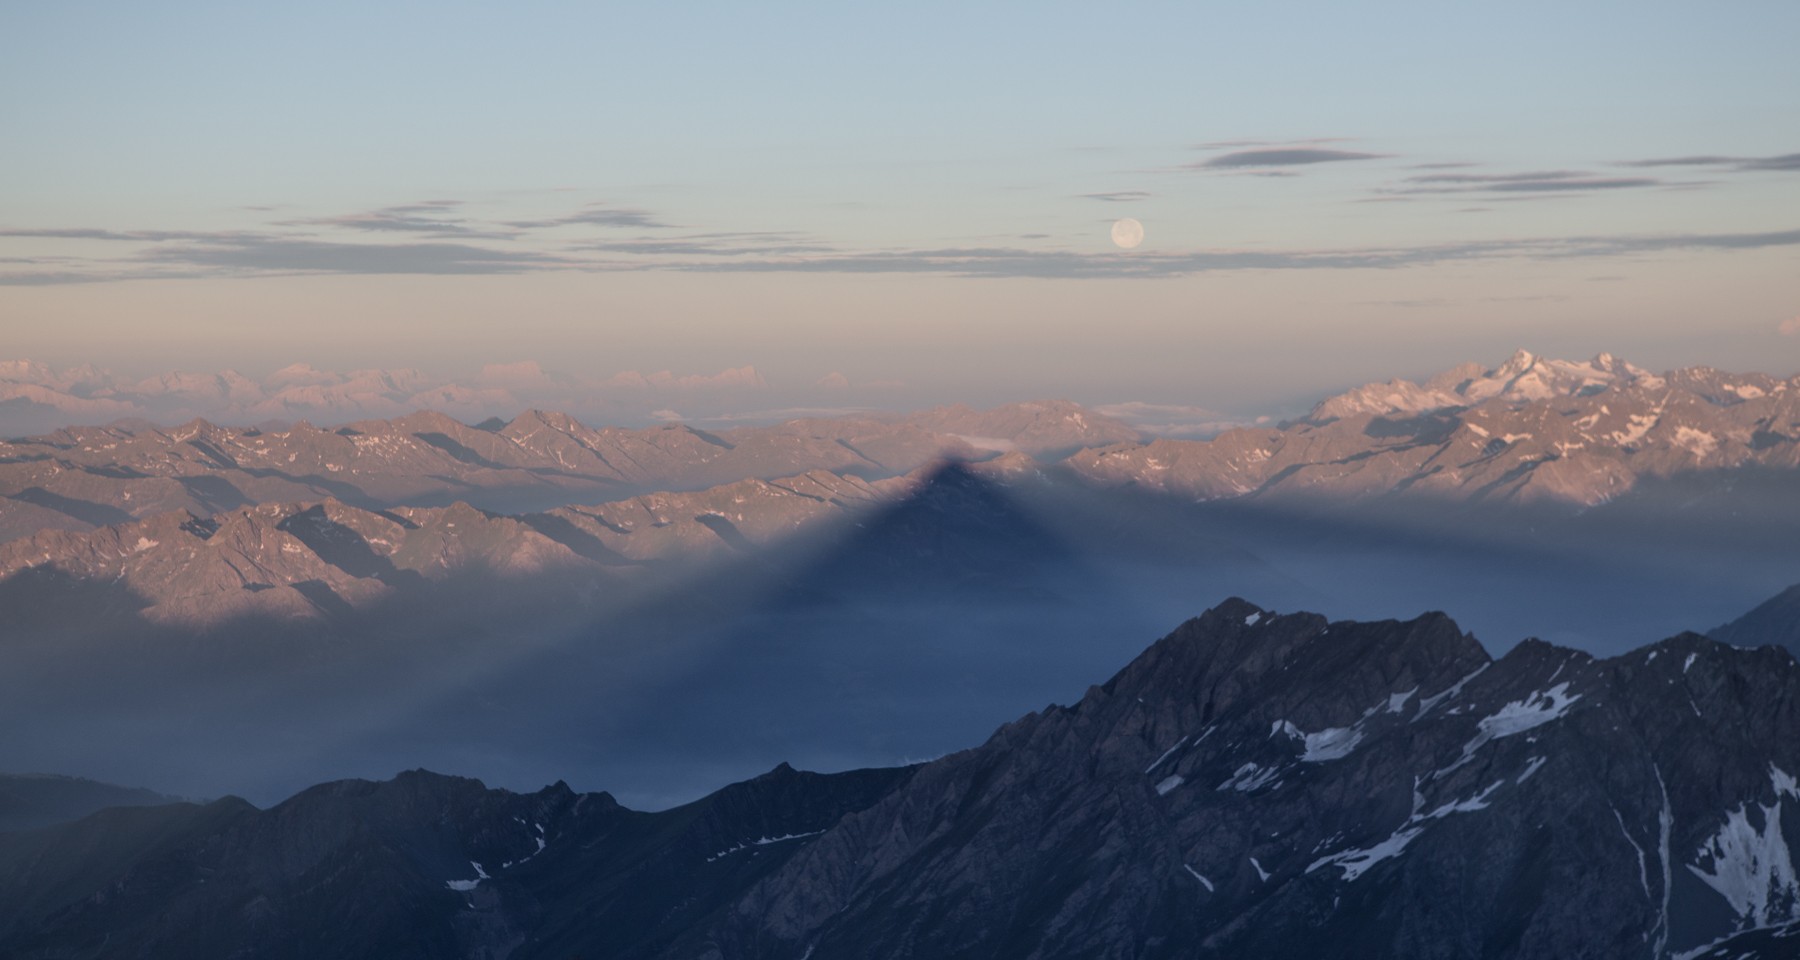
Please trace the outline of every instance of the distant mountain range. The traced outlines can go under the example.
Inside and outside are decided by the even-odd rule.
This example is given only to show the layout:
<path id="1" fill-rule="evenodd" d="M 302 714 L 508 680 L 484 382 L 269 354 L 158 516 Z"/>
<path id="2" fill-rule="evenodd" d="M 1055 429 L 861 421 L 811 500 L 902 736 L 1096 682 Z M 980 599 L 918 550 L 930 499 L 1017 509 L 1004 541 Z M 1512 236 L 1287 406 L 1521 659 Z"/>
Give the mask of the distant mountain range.
<path id="1" fill-rule="evenodd" d="M 1760 960 L 1795 956 L 1800 929 L 1800 784 L 1800 663 L 1782 649 L 1739 649 L 1688 633 L 1606 660 L 1533 640 L 1495 660 L 1442 613 L 1403 622 L 1333 622 L 1231 600 L 1186 623 L 1070 707 L 1052 706 L 1001 727 L 984 745 L 920 765 L 823 776 L 781 768 L 678 809 L 641 814 L 559 784 L 525 795 L 425 773 L 321 785 L 264 811 L 238 800 L 106 811 L 73 823 L 0 836 L 0 954 L 18 957 L 605 957 L 628 958 L 971 957 L 1621 957 Z"/>
<path id="2" fill-rule="evenodd" d="M 1308 417 L 1277 429 L 1238 429 L 1204 441 L 1164 439 L 1082 451 L 1069 459 L 1069 468 L 1098 482 L 1131 485 L 1202 498 L 1279 497 L 1365 500 L 1398 494 L 1442 500 L 1565 504 L 1576 509 L 1596 506 L 1631 492 L 1646 481 L 1707 472 L 1754 469 L 1791 471 L 1800 466 L 1800 377 L 1783 380 L 1761 374 L 1733 374 L 1696 366 L 1654 376 L 1604 353 L 1588 363 L 1545 360 L 1522 351 L 1491 371 L 1465 364 L 1419 385 L 1403 381 L 1365 386 L 1320 403 Z"/>
<path id="3" fill-rule="evenodd" d="M 1057 457 L 1070 450 L 1137 438 L 1130 426 L 1063 401 L 1011 404 L 983 412 L 956 405 L 908 415 L 792 420 L 778 425 L 709 432 L 675 424 L 645 429 L 591 428 L 565 415 L 529 410 L 508 422 L 473 428 L 440 413 L 417 413 L 390 420 L 358 421 L 329 431 L 303 423 L 278 431 L 221 427 L 200 419 L 172 429 L 143 424 L 71 428 L 0 444 L 0 540 L 48 529 L 82 530 L 182 510 L 201 518 L 255 504 L 336 499 L 369 509 L 463 503 L 515 513 L 660 491 L 697 490 L 753 478 L 770 480 L 820 470 L 871 480 L 903 475 L 945 456 L 975 459 L 1011 452 Z"/>
<path id="4" fill-rule="evenodd" d="M 29 360 L 0 361 L 0 433 L 8 434 L 126 418 L 149 418 L 167 421 L 206 417 L 233 423 L 311 419 L 333 423 L 389 416 L 425 409 L 472 419 L 511 414 L 531 406 L 579 406 L 585 413 L 642 417 L 669 405 L 767 393 L 768 384 L 752 365 L 708 375 L 626 371 L 605 377 L 552 375 L 532 361 L 488 365 L 471 379 L 446 379 L 408 368 L 330 372 L 299 362 L 256 380 L 232 370 L 215 373 L 174 372 L 138 380 L 90 365 L 61 369 Z"/>
<path id="5" fill-rule="evenodd" d="M 1724 533 L 1760 512 L 1752 540 L 1800 523 L 1800 501 L 1787 495 L 1800 467 L 1800 390 L 1796 382 L 1692 368 L 1655 376 L 1605 354 L 1588 363 L 1550 362 L 1522 352 L 1493 370 L 1462 367 L 1424 383 L 1371 385 L 1325 401 L 1306 419 L 1276 428 L 1231 430 L 1211 440 L 1142 439 L 1130 426 L 1064 401 L 1020 403 L 981 412 L 957 405 L 907 415 L 808 419 L 711 433 L 679 424 L 640 430 L 590 427 L 562 414 L 530 410 L 507 422 L 473 427 L 439 413 L 266 431 L 196 420 L 175 428 L 136 424 L 74 428 L 0 444 L 0 585 L 28 573 L 127 585 L 146 616 L 166 622 L 211 623 L 248 613 L 306 617 L 379 600 L 403 583 L 481 570 L 513 578 L 553 570 L 613 580 L 650 568 L 691 564 L 750 545 L 765 546 L 907 494 L 940 458 L 974 462 L 1023 488 L 1074 487 L 1276 511 L 1315 510 L 1409 524 L 1448 508 L 1442 523 L 1519 525 L 1513 508 L 1566 518 L 1624 499 L 1636 504 L 1619 519 L 1649 514 Z"/>

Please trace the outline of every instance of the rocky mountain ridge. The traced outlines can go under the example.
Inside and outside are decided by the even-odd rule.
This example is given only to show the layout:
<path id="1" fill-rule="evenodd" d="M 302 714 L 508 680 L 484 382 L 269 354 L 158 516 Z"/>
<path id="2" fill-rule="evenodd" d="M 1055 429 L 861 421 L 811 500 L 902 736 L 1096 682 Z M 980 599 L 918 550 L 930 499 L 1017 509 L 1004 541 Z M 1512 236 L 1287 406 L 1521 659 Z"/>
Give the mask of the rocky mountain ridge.
<path id="1" fill-rule="evenodd" d="M 469 426 L 440 413 L 420 412 L 389 420 L 358 421 L 330 431 L 302 423 L 281 431 L 222 427 L 199 419 L 171 429 L 141 423 L 71 429 L 0 443 L 0 540 L 49 528 L 79 530 L 180 510 L 204 516 L 255 504 L 336 499 L 368 509 L 468 502 L 485 509 L 521 512 L 661 491 L 697 490 L 754 478 L 770 480 L 820 470 L 872 480 L 906 474 L 941 458 L 988 459 L 1004 452 L 1045 455 L 1137 437 L 1131 428 L 1071 403 L 1044 400 L 979 411 L 958 405 L 905 416 L 796 420 L 769 427 L 745 427 L 714 433 L 676 424 L 646 429 L 592 428 L 564 414 L 530 410 L 490 430 Z"/>
<path id="2" fill-rule="evenodd" d="M 206 517 L 181 509 L 82 532 L 48 530 L 0 544 L 0 584 L 18 578 L 54 576 L 120 586 L 142 599 L 141 614 L 152 622 L 206 627 L 239 617 L 319 618 L 370 606 L 399 590 L 465 574 L 510 580 L 557 575 L 623 583 L 663 561 L 694 563 L 717 554 L 774 545 L 824 521 L 864 511 L 916 485 L 917 475 L 874 482 L 817 470 L 798 476 L 738 482 L 689 493 L 658 493 L 519 516 L 493 514 L 460 502 L 445 506 L 366 510 L 335 499 L 244 506 Z"/>
<path id="3" fill-rule="evenodd" d="M 1008 723 L 982 746 L 912 768 L 820 777 L 781 770 L 674 812 L 638 815 L 558 785 L 532 796 L 484 790 L 477 783 L 416 773 L 385 784 L 329 783 L 265 812 L 241 803 L 105 813 L 74 824 L 0 838 L 0 895 L 17 908 L 0 947 L 13 956 L 223 956 L 250 943 L 253 956 L 707 957 L 1536 957 L 1791 958 L 1800 929 L 1800 888 L 1792 839 L 1800 812 L 1800 664 L 1784 650 L 1733 648 L 1689 633 L 1607 660 L 1529 640 L 1496 661 L 1443 614 L 1366 624 L 1275 612 L 1233 599 L 1182 626 L 1080 700 Z"/>
<path id="4" fill-rule="evenodd" d="M 1309 417 L 1279 428 L 1230 430 L 1210 440 L 1157 440 L 1079 451 L 1066 462 L 1071 470 L 1098 483 L 1132 486 L 1203 499 L 1254 497 L 1356 500 L 1400 496 L 1464 502 L 1560 504 L 1577 509 L 1594 507 L 1631 492 L 1648 480 L 1722 471 L 1791 471 L 1800 466 L 1800 380 L 1693 367 L 1654 376 L 1604 353 L 1586 364 L 1543 360 L 1523 351 L 1490 372 L 1466 364 L 1419 385 L 1403 381 L 1372 385 L 1323 401 Z"/>

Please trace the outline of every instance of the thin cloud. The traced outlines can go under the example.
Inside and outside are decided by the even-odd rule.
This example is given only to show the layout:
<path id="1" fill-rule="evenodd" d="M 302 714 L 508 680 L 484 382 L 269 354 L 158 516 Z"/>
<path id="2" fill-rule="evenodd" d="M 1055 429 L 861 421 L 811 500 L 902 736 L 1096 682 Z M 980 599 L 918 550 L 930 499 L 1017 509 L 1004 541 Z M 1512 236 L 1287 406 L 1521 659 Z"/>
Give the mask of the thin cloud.
<path id="1" fill-rule="evenodd" d="M 1348 142 L 1354 138 L 1342 137 L 1317 137 L 1297 139 L 1239 139 L 1207 142 L 1197 145 L 1198 150 L 1238 150 L 1251 148 L 1300 146 Z"/>
<path id="2" fill-rule="evenodd" d="M 578 225 L 623 228 L 661 229 L 673 226 L 655 218 L 649 211 L 637 208 L 617 207 L 604 204 L 594 204 L 576 212 L 560 217 L 534 220 L 506 221 L 504 225 L 520 229 L 539 229 Z"/>
<path id="3" fill-rule="evenodd" d="M 1079 194 L 1079 198 L 1098 200 L 1111 203 L 1128 202 L 1136 202 L 1151 198 L 1153 194 L 1147 191 L 1138 190 L 1106 192 Z"/>
<path id="4" fill-rule="evenodd" d="M 1485 193 L 1490 194 L 1541 194 L 1574 193 L 1665 186 L 1666 181 L 1648 177 L 1603 177 L 1579 171 L 1552 170 L 1507 174 L 1442 173 L 1422 174 L 1404 178 L 1401 186 L 1385 188 L 1379 192 L 1390 195 L 1451 194 Z"/>
<path id="5" fill-rule="evenodd" d="M 95 240 L 121 242 L 154 243 L 173 241 L 229 242 L 266 235 L 239 231 L 215 232 L 193 231 L 120 231 L 92 228 L 0 228 L 0 237 L 55 239 Z"/>
<path id="6" fill-rule="evenodd" d="M 643 256 L 691 256 L 724 257 L 759 256 L 832 252 L 835 248 L 817 243 L 797 234 L 778 232 L 723 232 L 696 234 L 666 238 L 640 238 L 628 240 L 591 242 L 573 245 L 571 249 Z"/>
<path id="7" fill-rule="evenodd" d="M 575 262 L 559 256 L 525 251 L 503 251 L 456 243 L 417 243 L 383 244 L 345 243 L 281 237 L 255 237 L 184 246 L 152 248 L 139 256 L 139 260 L 243 273 L 422 274 L 498 274 L 568 266 Z"/>
<path id="8" fill-rule="evenodd" d="M 1705 167 L 1726 168 L 1737 172 L 1778 171 L 1785 172 L 1800 171 L 1800 152 L 1766 157 L 1740 157 L 1716 155 L 1703 155 L 1649 159 L 1621 162 L 1619 166 L 1644 168 L 1669 167 Z"/>
<path id="9" fill-rule="evenodd" d="M 1784 335 L 1800 337 L 1800 314 L 1788 319 L 1781 323 L 1778 328 L 1779 332 Z"/>
<path id="10" fill-rule="evenodd" d="M 1240 150 L 1188 165 L 1192 169 L 1232 169 L 1301 166 L 1325 163 L 1377 159 L 1387 155 L 1345 150 L 1295 147 Z"/>
<path id="11" fill-rule="evenodd" d="M 387 207 L 367 212 L 330 217 L 293 219 L 274 222 L 278 226 L 324 226 L 368 232 L 416 233 L 436 237 L 486 238 L 506 237 L 511 234 L 473 226 L 469 220 L 462 218 L 446 218 L 440 214 L 462 205 L 461 201 L 439 200 Z"/>
<path id="12" fill-rule="evenodd" d="M 1799 229 L 1759 233 L 1638 235 L 1486 240 L 1439 244 L 1328 249 L 1101 252 L 1023 248 L 1001 245 L 885 250 L 839 250 L 797 234 L 770 232 L 693 234 L 663 239 L 642 238 L 564 248 L 560 253 L 449 242 L 391 243 L 327 241 L 293 236 L 149 233 L 133 237 L 185 238 L 187 242 L 159 241 L 118 259 L 83 261 L 84 266 L 0 272 L 0 285 L 47 285 L 167 277 L 246 277 L 299 274 L 399 274 L 474 275 L 576 270 L 590 272 L 667 271 L 765 273 L 917 274 L 980 278 L 1160 278 L 1229 271 L 1387 269 L 1484 260 L 1602 258 L 1688 250 L 1728 251 L 1800 246 Z M 107 231 L 39 231 L 22 231 L 27 236 L 74 234 L 87 236 Z"/>
<path id="13" fill-rule="evenodd" d="M 938 274 L 977 278 L 1034 278 L 1053 279 L 1178 277 L 1210 272 L 1253 270 L 1356 269 L 1389 269 L 1478 260 L 1598 258 L 1679 250 L 1746 250 L 1800 245 L 1800 229 L 1762 233 L 1576 237 L 1483 241 L 1403 247 L 1276 251 L 1208 251 L 1171 253 L 1099 254 L 1007 248 L 966 248 L 850 253 L 833 256 L 666 263 L 660 268 L 701 272 L 886 273 Z"/>

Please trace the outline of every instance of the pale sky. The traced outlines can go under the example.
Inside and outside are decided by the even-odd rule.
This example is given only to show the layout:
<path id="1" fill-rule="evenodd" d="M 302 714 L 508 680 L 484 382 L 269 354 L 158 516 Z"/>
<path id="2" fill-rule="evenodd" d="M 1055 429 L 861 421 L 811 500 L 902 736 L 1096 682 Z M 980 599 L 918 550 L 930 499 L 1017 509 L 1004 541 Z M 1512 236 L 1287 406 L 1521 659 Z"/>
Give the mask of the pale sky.
<path id="1" fill-rule="evenodd" d="M 774 384 L 810 384 L 827 373 L 907 383 L 916 401 L 1066 396 L 1093 403 L 1145 400 L 1249 411 L 1372 379 L 1423 374 L 1468 359 L 1497 363 L 1517 347 L 1576 358 L 1607 350 L 1654 369 L 1696 363 L 1789 375 L 1799 367 L 1800 265 L 1800 3 L 1675 3 L 905 4 L 879 10 L 851 4 L 94 3 L 22 1 L 0 8 L 0 358 L 100 364 L 139 374 L 232 367 L 256 375 L 300 360 L 331 368 L 412 365 L 453 375 L 520 359 L 569 373 L 755 366 Z M 1124 215 L 1144 223 L 1143 245 L 1120 251 L 1108 231 Z"/>

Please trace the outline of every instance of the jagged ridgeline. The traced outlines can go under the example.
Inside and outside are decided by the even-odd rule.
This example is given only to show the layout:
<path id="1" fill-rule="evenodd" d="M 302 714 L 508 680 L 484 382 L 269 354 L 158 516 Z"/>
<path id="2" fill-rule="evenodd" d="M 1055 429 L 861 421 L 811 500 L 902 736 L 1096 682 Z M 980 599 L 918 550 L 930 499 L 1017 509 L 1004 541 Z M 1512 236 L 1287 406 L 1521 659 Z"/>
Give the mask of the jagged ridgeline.
<path id="1" fill-rule="evenodd" d="M 675 810 L 642 814 L 560 785 L 521 795 L 418 771 L 385 783 L 327 783 L 265 811 L 236 800 L 106 811 L 69 824 L 0 836 L 0 955 L 23 957 L 81 956 L 798 958 L 803 957 L 1517 957 L 1771 958 L 1800 956 L 1800 886 L 1791 839 L 1800 833 L 1800 665 L 1785 649 L 1740 649 L 1687 633 L 1609 660 L 1529 640 L 1496 661 L 1444 614 L 1364 624 L 1273 612 L 1233 599 L 1186 623 L 1070 707 L 1052 707 L 1002 727 L 982 746 L 913 767 L 818 776 L 782 768 Z"/>

